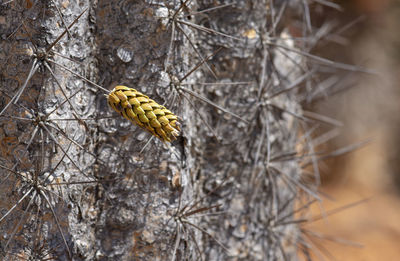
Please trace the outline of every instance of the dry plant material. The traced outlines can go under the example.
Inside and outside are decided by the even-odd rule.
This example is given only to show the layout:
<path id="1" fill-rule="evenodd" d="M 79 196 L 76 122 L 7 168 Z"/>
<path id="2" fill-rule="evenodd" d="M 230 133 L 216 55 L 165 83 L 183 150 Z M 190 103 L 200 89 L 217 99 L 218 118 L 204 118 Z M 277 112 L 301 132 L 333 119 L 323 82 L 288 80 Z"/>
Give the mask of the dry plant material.
<path id="1" fill-rule="evenodd" d="M 165 142 L 165 141 L 170 142 L 176 139 L 179 134 L 180 129 L 177 116 L 169 110 L 135 89 L 124 86 L 116 86 L 108 95 L 108 103 L 115 111 L 120 113 L 125 118 L 145 129 L 158 138 Z"/>

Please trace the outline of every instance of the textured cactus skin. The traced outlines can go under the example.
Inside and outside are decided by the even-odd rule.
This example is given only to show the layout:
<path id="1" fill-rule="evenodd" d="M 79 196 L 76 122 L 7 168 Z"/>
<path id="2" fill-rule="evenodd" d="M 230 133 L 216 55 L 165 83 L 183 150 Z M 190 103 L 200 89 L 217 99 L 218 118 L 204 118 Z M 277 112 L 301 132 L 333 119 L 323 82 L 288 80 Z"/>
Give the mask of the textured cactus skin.
<path id="1" fill-rule="evenodd" d="M 108 103 L 115 111 L 120 113 L 125 118 L 129 120 L 133 123 L 145 129 L 158 138 L 165 142 L 165 141 L 170 142 L 176 139 L 179 134 L 180 129 L 177 116 L 169 110 L 135 89 L 124 86 L 116 86 L 108 95 Z"/>

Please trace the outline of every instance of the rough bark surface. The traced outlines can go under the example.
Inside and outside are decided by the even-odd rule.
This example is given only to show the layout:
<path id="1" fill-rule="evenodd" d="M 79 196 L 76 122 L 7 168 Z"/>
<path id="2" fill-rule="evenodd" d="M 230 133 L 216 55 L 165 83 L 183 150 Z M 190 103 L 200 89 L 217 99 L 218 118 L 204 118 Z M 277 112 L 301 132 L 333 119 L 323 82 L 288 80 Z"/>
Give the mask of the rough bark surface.
<path id="1" fill-rule="evenodd" d="M 14 1 L 0 7 L 0 36 L 1 92 L 0 109 L 4 108 L 25 82 L 30 78 L 19 100 L 5 111 L 0 119 L 1 156 L 0 185 L 0 241 L 2 261 L 32 257 L 64 260 L 295 260 L 300 231 L 293 221 L 294 203 L 298 193 L 297 182 L 301 172 L 297 161 L 284 159 L 295 154 L 298 134 L 298 122 L 292 114 L 301 115 L 297 90 L 277 94 L 289 87 L 305 72 L 299 69 L 304 64 L 300 55 L 275 48 L 268 44 L 272 41 L 290 48 L 297 48 L 289 38 L 287 19 L 280 20 L 288 11 L 303 5 L 301 1 L 186 1 L 104 1 Z M 150 135 L 113 112 L 108 106 L 104 91 L 76 75 L 80 75 L 110 90 L 117 84 L 135 88 L 167 107 L 180 117 L 182 133 L 178 140 L 169 145 L 154 138 L 147 144 Z M 89 8 L 69 31 L 51 50 L 46 58 L 37 57 L 38 68 L 31 79 L 28 72 L 35 66 L 35 48 L 48 48 L 65 30 L 56 6 L 60 9 L 67 26 L 85 9 Z M 207 62 L 215 77 L 210 72 L 205 63 L 188 76 L 190 70 L 221 47 Z M 218 109 L 204 98 L 232 113 Z M 209 33 L 195 26 L 216 30 Z M 48 60 L 61 64 L 73 73 Z M 218 9 L 195 13 L 214 7 Z"/>

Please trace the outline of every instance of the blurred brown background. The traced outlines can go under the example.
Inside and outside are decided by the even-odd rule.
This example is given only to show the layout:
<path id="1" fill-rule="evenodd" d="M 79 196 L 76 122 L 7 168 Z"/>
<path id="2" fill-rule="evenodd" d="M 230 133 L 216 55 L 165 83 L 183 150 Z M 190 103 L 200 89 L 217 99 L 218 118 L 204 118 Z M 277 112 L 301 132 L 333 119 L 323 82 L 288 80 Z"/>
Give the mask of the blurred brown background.
<path id="1" fill-rule="evenodd" d="M 380 76 L 362 75 L 357 81 L 357 85 L 348 91 L 342 92 L 316 105 L 320 112 L 341 120 L 346 125 L 342 129 L 342 134 L 330 144 L 333 149 L 372 138 L 371 143 L 355 152 L 324 162 L 321 167 L 323 182 L 321 191 L 333 198 L 324 200 L 323 205 L 325 212 L 369 197 L 367 202 L 339 212 L 324 219 L 307 225 L 308 229 L 320 234 L 325 239 L 320 239 L 321 247 L 316 252 L 318 257 L 324 260 L 400 260 L 400 113 L 400 90 L 399 86 L 400 74 L 400 1 L 388 0 L 353 0 L 351 1 L 335 1 L 343 7 L 343 12 L 331 11 L 341 19 L 340 23 L 347 24 L 359 17 L 364 18 L 345 33 L 348 44 L 338 48 L 330 46 L 325 50 L 328 56 L 332 54 L 338 56 L 337 51 L 339 49 L 346 62 L 371 68 L 379 72 Z M 321 214 L 321 208 L 315 204 L 314 209 L 315 216 Z M 355 242 L 363 246 L 358 246 L 347 241 Z"/>

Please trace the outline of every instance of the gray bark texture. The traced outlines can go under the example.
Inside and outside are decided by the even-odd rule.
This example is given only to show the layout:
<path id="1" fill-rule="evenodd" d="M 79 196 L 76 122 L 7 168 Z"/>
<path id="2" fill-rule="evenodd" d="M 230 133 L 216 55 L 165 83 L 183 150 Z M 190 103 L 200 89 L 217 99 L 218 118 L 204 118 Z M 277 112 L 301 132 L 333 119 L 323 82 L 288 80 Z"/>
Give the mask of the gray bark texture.
<path id="1" fill-rule="evenodd" d="M 14 0 L 0 6 L 0 92 L 0 108 L 2 112 L 0 120 L 1 157 L 0 182 L 0 260 L 296 260 L 303 239 L 295 218 L 302 216 L 302 211 L 295 213 L 295 203 L 301 201 L 304 190 L 312 194 L 313 187 L 305 187 L 299 180 L 302 171 L 296 156 L 297 145 L 308 139 L 299 135 L 299 124 L 304 125 L 300 103 L 305 100 L 312 85 L 303 83 L 311 71 L 302 55 L 289 49 L 308 51 L 309 45 L 295 43 L 291 38 L 293 32 L 304 35 L 309 34 L 308 17 L 309 7 L 306 1 L 236 1 L 202 0 L 184 1 L 127 0 L 115 1 L 93 0 L 47 0 L 29 1 Z M 93 82 L 110 91 L 117 85 L 124 85 L 139 90 L 178 115 L 182 132 L 176 141 L 167 144 L 141 129 L 119 115 L 108 106 L 106 92 Z M 68 26 L 75 21 L 74 25 L 58 40 Z"/>

